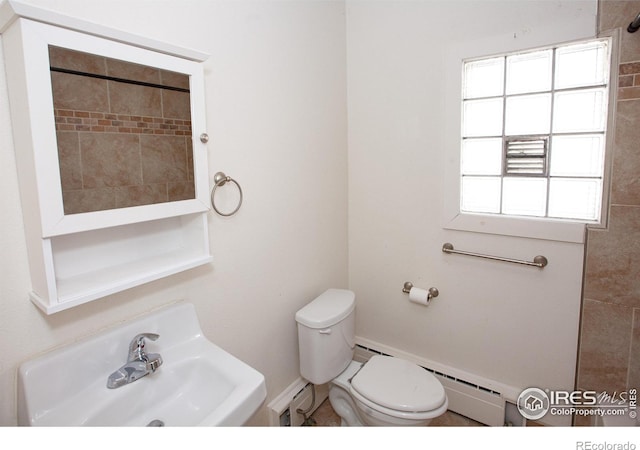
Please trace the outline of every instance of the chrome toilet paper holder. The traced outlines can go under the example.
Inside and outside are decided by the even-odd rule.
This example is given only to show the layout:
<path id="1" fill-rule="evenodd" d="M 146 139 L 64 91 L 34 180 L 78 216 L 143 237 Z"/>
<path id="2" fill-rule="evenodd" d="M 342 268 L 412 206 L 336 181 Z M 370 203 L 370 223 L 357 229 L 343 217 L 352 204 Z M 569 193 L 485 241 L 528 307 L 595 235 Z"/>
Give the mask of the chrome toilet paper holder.
<path id="1" fill-rule="evenodd" d="M 434 287 L 432 287 L 428 289 L 428 300 L 430 300 L 436 297 L 438 297 L 439 293 L 438 289 Z M 410 293 L 411 288 L 415 286 L 411 282 L 407 281 L 406 283 L 405 281 L 402 291 L 404 293 Z"/>

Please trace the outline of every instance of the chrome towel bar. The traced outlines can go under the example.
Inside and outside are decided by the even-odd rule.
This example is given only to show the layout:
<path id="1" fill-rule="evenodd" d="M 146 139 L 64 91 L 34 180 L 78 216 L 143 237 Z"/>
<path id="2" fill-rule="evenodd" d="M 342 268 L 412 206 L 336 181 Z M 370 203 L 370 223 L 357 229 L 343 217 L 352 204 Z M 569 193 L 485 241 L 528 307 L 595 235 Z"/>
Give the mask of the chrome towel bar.
<path id="1" fill-rule="evenodd" d="M 451 243 L 445 243 L 442 248 L 442 252 L 450 254 L 457 254 L 477 257 L 487 259 L 501 261 L 518 264 L 538 267 L 539 268 L 544 268 L 548 263 L 547 258 L 541 255 L 538 255 L 534 257 L 533 261 L 529 261 L 513 259 L 470 252 L 458 250 L 455 250 Z"/>

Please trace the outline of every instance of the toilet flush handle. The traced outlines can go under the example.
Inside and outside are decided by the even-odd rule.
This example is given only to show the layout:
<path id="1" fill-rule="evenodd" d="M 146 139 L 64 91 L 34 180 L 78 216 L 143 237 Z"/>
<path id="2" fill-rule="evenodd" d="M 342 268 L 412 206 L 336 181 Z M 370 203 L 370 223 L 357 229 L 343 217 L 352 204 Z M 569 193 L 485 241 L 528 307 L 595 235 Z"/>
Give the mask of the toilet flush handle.
<path id="1" fill-rule="evenodd" d="M 327 335 L 331 334 L 331 328 L 325 328 L 327 329 L 322 329 L 318 331 L 320 332 L 318 333 Z"/>

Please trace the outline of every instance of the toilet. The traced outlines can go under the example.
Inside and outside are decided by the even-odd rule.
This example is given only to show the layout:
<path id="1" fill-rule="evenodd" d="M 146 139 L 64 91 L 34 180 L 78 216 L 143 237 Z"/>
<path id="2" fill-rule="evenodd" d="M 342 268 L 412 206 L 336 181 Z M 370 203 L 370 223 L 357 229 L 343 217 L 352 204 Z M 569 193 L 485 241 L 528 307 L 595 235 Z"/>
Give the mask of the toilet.
<path id="1" fill-rule="evenodd" d="M 424 426 L 447 410 L 448 402 L 443 386 L 430 372 L 415 364 L 400 358 L 378 355 L 371 357 L 365 364 L 353 360 L 355 344 L 355 295 L 352 291 L 341 289 L 329 289 L 297 312 L 295 317 L 298 329 L 301 376 L 312 383 L 318 385 L 330 382 L 329 397 L 332 407 L 341 418 L 343 426 Z"/>

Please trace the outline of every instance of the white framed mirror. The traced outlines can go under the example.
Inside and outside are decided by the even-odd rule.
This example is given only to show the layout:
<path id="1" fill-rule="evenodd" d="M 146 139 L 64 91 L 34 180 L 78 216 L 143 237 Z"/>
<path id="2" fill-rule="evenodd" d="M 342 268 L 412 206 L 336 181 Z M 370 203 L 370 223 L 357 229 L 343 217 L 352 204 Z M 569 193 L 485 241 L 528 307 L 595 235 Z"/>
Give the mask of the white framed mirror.
<path id="1" fill-rule="evenodd" d="M 0 25 L 10 103 L 13 137 L 31 279 L 28 298 L 47 315 L 55 313 L 146 283 L 211 262 L 208 221 L 209 189 L 203 63 L 208 55 L 105 27 L 11 0 L 0 3 Z"/>

